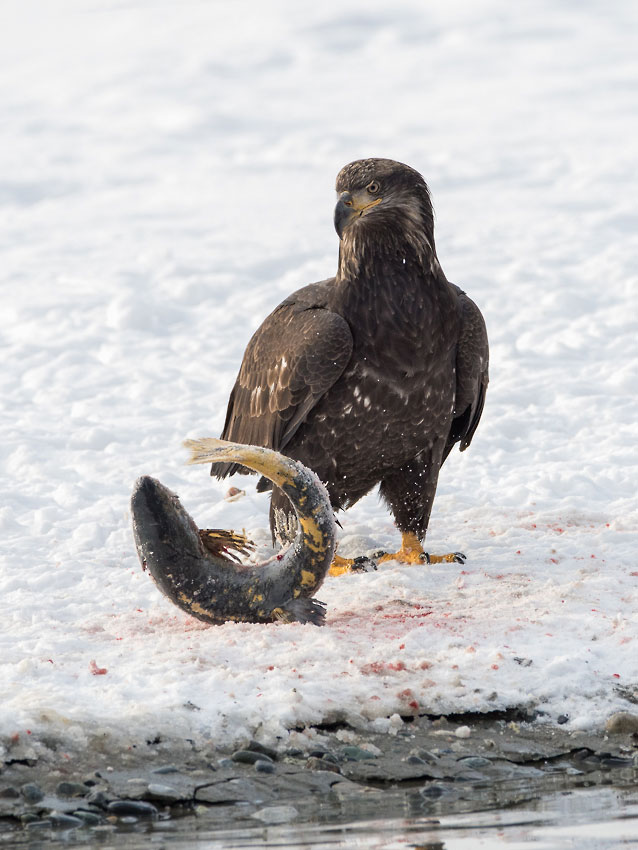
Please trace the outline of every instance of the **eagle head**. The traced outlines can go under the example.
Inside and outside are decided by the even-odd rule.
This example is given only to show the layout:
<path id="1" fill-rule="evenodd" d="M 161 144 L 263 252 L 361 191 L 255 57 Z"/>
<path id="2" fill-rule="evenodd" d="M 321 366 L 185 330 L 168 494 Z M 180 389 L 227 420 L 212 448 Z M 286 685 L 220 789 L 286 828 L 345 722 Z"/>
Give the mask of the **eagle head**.
<path id="1" fill-rule="evenodd" d="M 357 237 L 357 242 L 379 239 L 385 242 L 390 238 L 400 241 L 404 239 L 414 244 L 422 243 L 428 254 L 434 251 L 433 224 L 433 212 L 429 190 L 422 176 L 414 169 L 400 162 L 381 158 L 370 158 L 352 162 L 341 169 L 336 180 L 336 189 L 338 196 L 334 217 L 335 228 L 341 240 Z"/>

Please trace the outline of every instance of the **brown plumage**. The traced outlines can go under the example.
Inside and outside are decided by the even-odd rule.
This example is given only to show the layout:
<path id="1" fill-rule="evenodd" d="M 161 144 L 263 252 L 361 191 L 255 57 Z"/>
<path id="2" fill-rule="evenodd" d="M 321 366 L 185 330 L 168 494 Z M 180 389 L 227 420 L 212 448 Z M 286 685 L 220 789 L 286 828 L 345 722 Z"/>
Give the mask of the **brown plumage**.
<path id="1" fill-rule="evenodd" d="M 440 467 L 457 441 L 462 452 L 470 444 L 483 408 L 488 379 L 488 344 L 484 321 L 478 308 L 462 290 L 447 281 L 436 256 L 430 195 L 422 176 L 406 165 L 386 159 L 366 159 L 347 164 L 338 175 L 335 226 L 341 239 L 336 277 L 309 285 L 290 295 L 269 315 L 250 340 L 230 399 L 222 438 L 272 448 L 309 465 L 326 484 L 334 510 L 348 508 L 378 484 L 400 530 L 422 540 L 427 529 Z M 271 523 L 273 534 L 285 539 L 290 536 L 291 507 L 277 487 L 272 494 Z M 210 473 L 222 478 L 241 469 L 237 464 L 214 464 Z M 262 478 L 257 489 L 269 486 Z"/>

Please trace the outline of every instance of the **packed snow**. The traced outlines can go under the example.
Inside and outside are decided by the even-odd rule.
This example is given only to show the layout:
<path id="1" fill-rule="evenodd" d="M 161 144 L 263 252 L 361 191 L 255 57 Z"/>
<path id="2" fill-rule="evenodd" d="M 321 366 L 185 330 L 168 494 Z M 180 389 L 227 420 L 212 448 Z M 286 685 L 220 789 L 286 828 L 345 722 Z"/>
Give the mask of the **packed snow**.
<path id="1" fill-rule="evenodd" d="M 638 318 L 637 5 L 626 2 L 401 2 L 222 3 L 97 0 L 9 1 L 0 28 L 0 249 L 2 254 L 1 527 L 0 740 L 4 748 L 95 744 L 107 752 L 142 740 L 179 738 L 230 745 L 252 735 L 271 742 L 306 724 L 342 719 L 359 728 L 395 731 L 405 715 L 529 708 L 579 729 L 600 728 L 613 711 L 634 710 L 638 688 Z M 208 627 L 173 607 L 141 569 L 133 547 L 128 500 L 137 476 L 151 473 L 177 492 L 199 525 L 243 529 L 269 554 L 268 496 L 255 494 L 252 476 L 218 483 L 201 467 L 185 467 L 184 437 L 218 436 L 245 344 L 264 317 L 290 290 L 335 273 L 338 241 L 332 226 L 334 176 L 343 164 L 366 155 L 396 158 L 422 171 L 433 192 L 439 258 L 448 278 L 467 290 L 486 315 L 491 344 L 491 381 L 485 412 L 470 450 L 452 455 L 442 471 L 426 548 L 433 552 L 462 550 L 468 563 L 417 567 L 386 563 L 377 572 L 327 579 L 317 595 L 328 607 L 327 626 L 232 624 Z M 341 516 L 340 554 L 397 549 L 399 534 L 375 493 Z M 233 503 L 223 498 L 230 483 L 247 491 Z"/>

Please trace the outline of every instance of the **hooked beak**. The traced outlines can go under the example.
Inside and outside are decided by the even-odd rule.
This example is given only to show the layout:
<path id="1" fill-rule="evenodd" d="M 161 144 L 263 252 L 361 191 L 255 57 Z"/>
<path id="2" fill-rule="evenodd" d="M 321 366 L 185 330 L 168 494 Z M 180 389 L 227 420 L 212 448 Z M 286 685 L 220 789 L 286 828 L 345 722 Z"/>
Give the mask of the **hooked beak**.
<path id="1" fill-rule="evenodd" d="M 371 202 L 368 195 L 363 192 L 352 193 L 347 191 L 340 194 L 334 213 L 334 223 L 336 231 L 341 240 L 345 228 L 354 220 L 363 216 L 372 208 L 380 204 L 383 198 L 377 198 Z"/>

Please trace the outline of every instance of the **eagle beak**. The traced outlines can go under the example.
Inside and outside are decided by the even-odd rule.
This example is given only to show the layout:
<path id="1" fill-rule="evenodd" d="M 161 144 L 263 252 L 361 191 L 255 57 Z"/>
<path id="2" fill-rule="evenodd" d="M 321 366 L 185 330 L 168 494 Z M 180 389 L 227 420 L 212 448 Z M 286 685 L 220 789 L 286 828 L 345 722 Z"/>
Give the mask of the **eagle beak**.
<path id="1" fill-rule="evenodd" d="M 341 239 L 345 228 L 355 219 L 363 216 L 372 208 L 381 203 L 382 198 L 377 198 L 373 201 L 369 201 L 369 195 L 366 195 L 362 192 L 351 193 L 346 191 L 340 194 L 334 213 L 334 223 L 336 231 Z"/>

